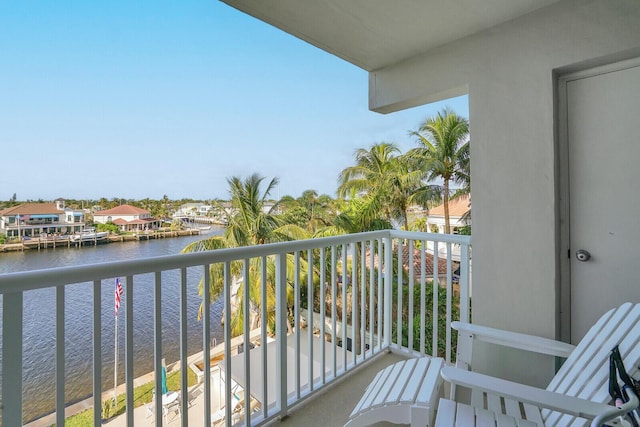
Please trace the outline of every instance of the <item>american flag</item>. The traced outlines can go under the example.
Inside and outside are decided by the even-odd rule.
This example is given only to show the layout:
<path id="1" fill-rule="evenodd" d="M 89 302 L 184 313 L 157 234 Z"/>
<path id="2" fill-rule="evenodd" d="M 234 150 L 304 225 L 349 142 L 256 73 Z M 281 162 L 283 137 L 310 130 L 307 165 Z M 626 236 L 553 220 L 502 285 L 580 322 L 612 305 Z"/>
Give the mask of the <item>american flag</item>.
<path id="1" fill-rule="evenodd" d="M 119 278 L 116 278 L 115 285 L 116 285 L 115 290 L 115 315 L 117 318 L 119 308 L 121 303 L 121 296 L 122 296 L 124 292 Z"/>

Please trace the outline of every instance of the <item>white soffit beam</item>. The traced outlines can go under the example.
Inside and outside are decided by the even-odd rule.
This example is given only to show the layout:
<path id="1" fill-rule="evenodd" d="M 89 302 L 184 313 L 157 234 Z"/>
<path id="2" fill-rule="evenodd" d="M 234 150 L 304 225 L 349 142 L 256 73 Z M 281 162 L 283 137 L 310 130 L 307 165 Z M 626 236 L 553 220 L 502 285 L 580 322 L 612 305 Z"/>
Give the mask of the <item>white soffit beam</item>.
<path id="1" fill-rule="evenodd" d="M 341 58 L 367 71 L 373 71 L 394 65 L 443 45 L 529 13 L 557 2 L 557 0 L 350 0 L 221 0 L 237 9 Z"/>

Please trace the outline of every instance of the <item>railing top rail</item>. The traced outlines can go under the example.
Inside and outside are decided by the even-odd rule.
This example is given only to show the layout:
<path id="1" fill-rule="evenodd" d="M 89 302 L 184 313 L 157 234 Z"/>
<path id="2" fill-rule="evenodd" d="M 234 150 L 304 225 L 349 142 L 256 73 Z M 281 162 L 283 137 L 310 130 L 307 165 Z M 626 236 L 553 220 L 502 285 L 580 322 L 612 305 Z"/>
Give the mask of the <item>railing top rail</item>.
<path id="1" fill-rule="evenodd" d="M 0 294 L 37 289 L 76 283 L 82 283 L 122 276 L 144 274 L 153 272 L 200 266 L 204 265 L 293 252 L 391 237 L 396 238 L 406 238 L 418 240 L 435 240 L 454 243 L 466 244 L 470 242 L 469 236 L 459 236 L 429 233 L 383 230 L 377 231 L 285 242 L 184 254 L 161 256 L 149 258 L 79 266 L 65 267 L 0 274 Z"/>
<path id="2" fill-rule="evenodd" d="M 447 243 L 467 245 L 471 245 L 471 236 L 465 235 L 442 234 L 438 233 L 431 233 L 419 232 L 396 230 L 390 230 L 390 237 L 395 238 L 404 238 L 416 240 L 420 240 L 437 241 Z"/>
<path id="3" fill-rule="evenodd" d="M 159 271 L 178 269 L 263 256 L 267 256 L 305 250 L 389 237 L 389 230 L 378 231 L 337 236 L 268 244 L 235 248 L 223 249 L 185 254 L 161 256 L 149 258 L 79 266 L 63 267 L 2 274 L 0 278 L 0 294 L 78 283 L 111 278 L 117 276 L 136 275 Z"/>

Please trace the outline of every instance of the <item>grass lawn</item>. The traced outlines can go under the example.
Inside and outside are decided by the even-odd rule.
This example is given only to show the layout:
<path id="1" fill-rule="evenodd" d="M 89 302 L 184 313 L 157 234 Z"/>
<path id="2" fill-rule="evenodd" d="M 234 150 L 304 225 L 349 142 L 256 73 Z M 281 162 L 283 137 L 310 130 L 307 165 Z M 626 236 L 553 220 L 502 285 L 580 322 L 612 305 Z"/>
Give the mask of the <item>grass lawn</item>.
<path id="1" fill-rule="evenodd" d="M 134 389 L 134 407 L 138 407 L 150 402 L 152 402 L 154 383 L 150 382 Z M 65 426 L 78 427 L 83 427 L 93 424 L 94 409 L 92 408 L 72 416 L 65 420 Z M 180 391 L 180 372 L 178 371 L 169 374 L 167 377 L 167 389 L 174 391 Z M 126 407 L 125 394 L 121 394 L 117 396 L 117 402 L 115 410 L 110 415 L 110 417 L 116 416 L 125 413 Z M 189 368 L 188 373 L 188 387 L 195 385 L 197 381 L 195 374 Z"/>

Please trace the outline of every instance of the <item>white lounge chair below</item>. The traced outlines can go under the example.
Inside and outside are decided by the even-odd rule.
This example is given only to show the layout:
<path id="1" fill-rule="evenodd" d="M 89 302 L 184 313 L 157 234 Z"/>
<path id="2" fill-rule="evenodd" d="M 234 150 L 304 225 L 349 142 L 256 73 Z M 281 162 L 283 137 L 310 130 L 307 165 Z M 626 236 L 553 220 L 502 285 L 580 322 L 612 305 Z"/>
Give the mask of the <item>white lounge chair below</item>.
<path id="1" fill-rule="evenodd" d="M 240 405 L 244 400 L 244 391 L 242 390 L 232 392 L 232 396 L 231 411 L 232 417 L 236 416 L 241 405 Z M 225 404 L 217 411 L 211 414 L 211 418 L 212 426 L 216 426 L 222 423 L 225 419 L 226 413 Z"/>
<path id="2" fill-rule="evenodd" d="M 382 421 L 400 424 L 409 424 L 413 426 L 432 426 L 435 407 L 441 394 L 443 381 L 440 375 L 440 371 L 445 363 L 442 358 L 423 357 L 415 359 L 409 359 L 395 363 L 379 371 L 352 412 L 350 418 L 345 427 L 365 426 Z"/>

